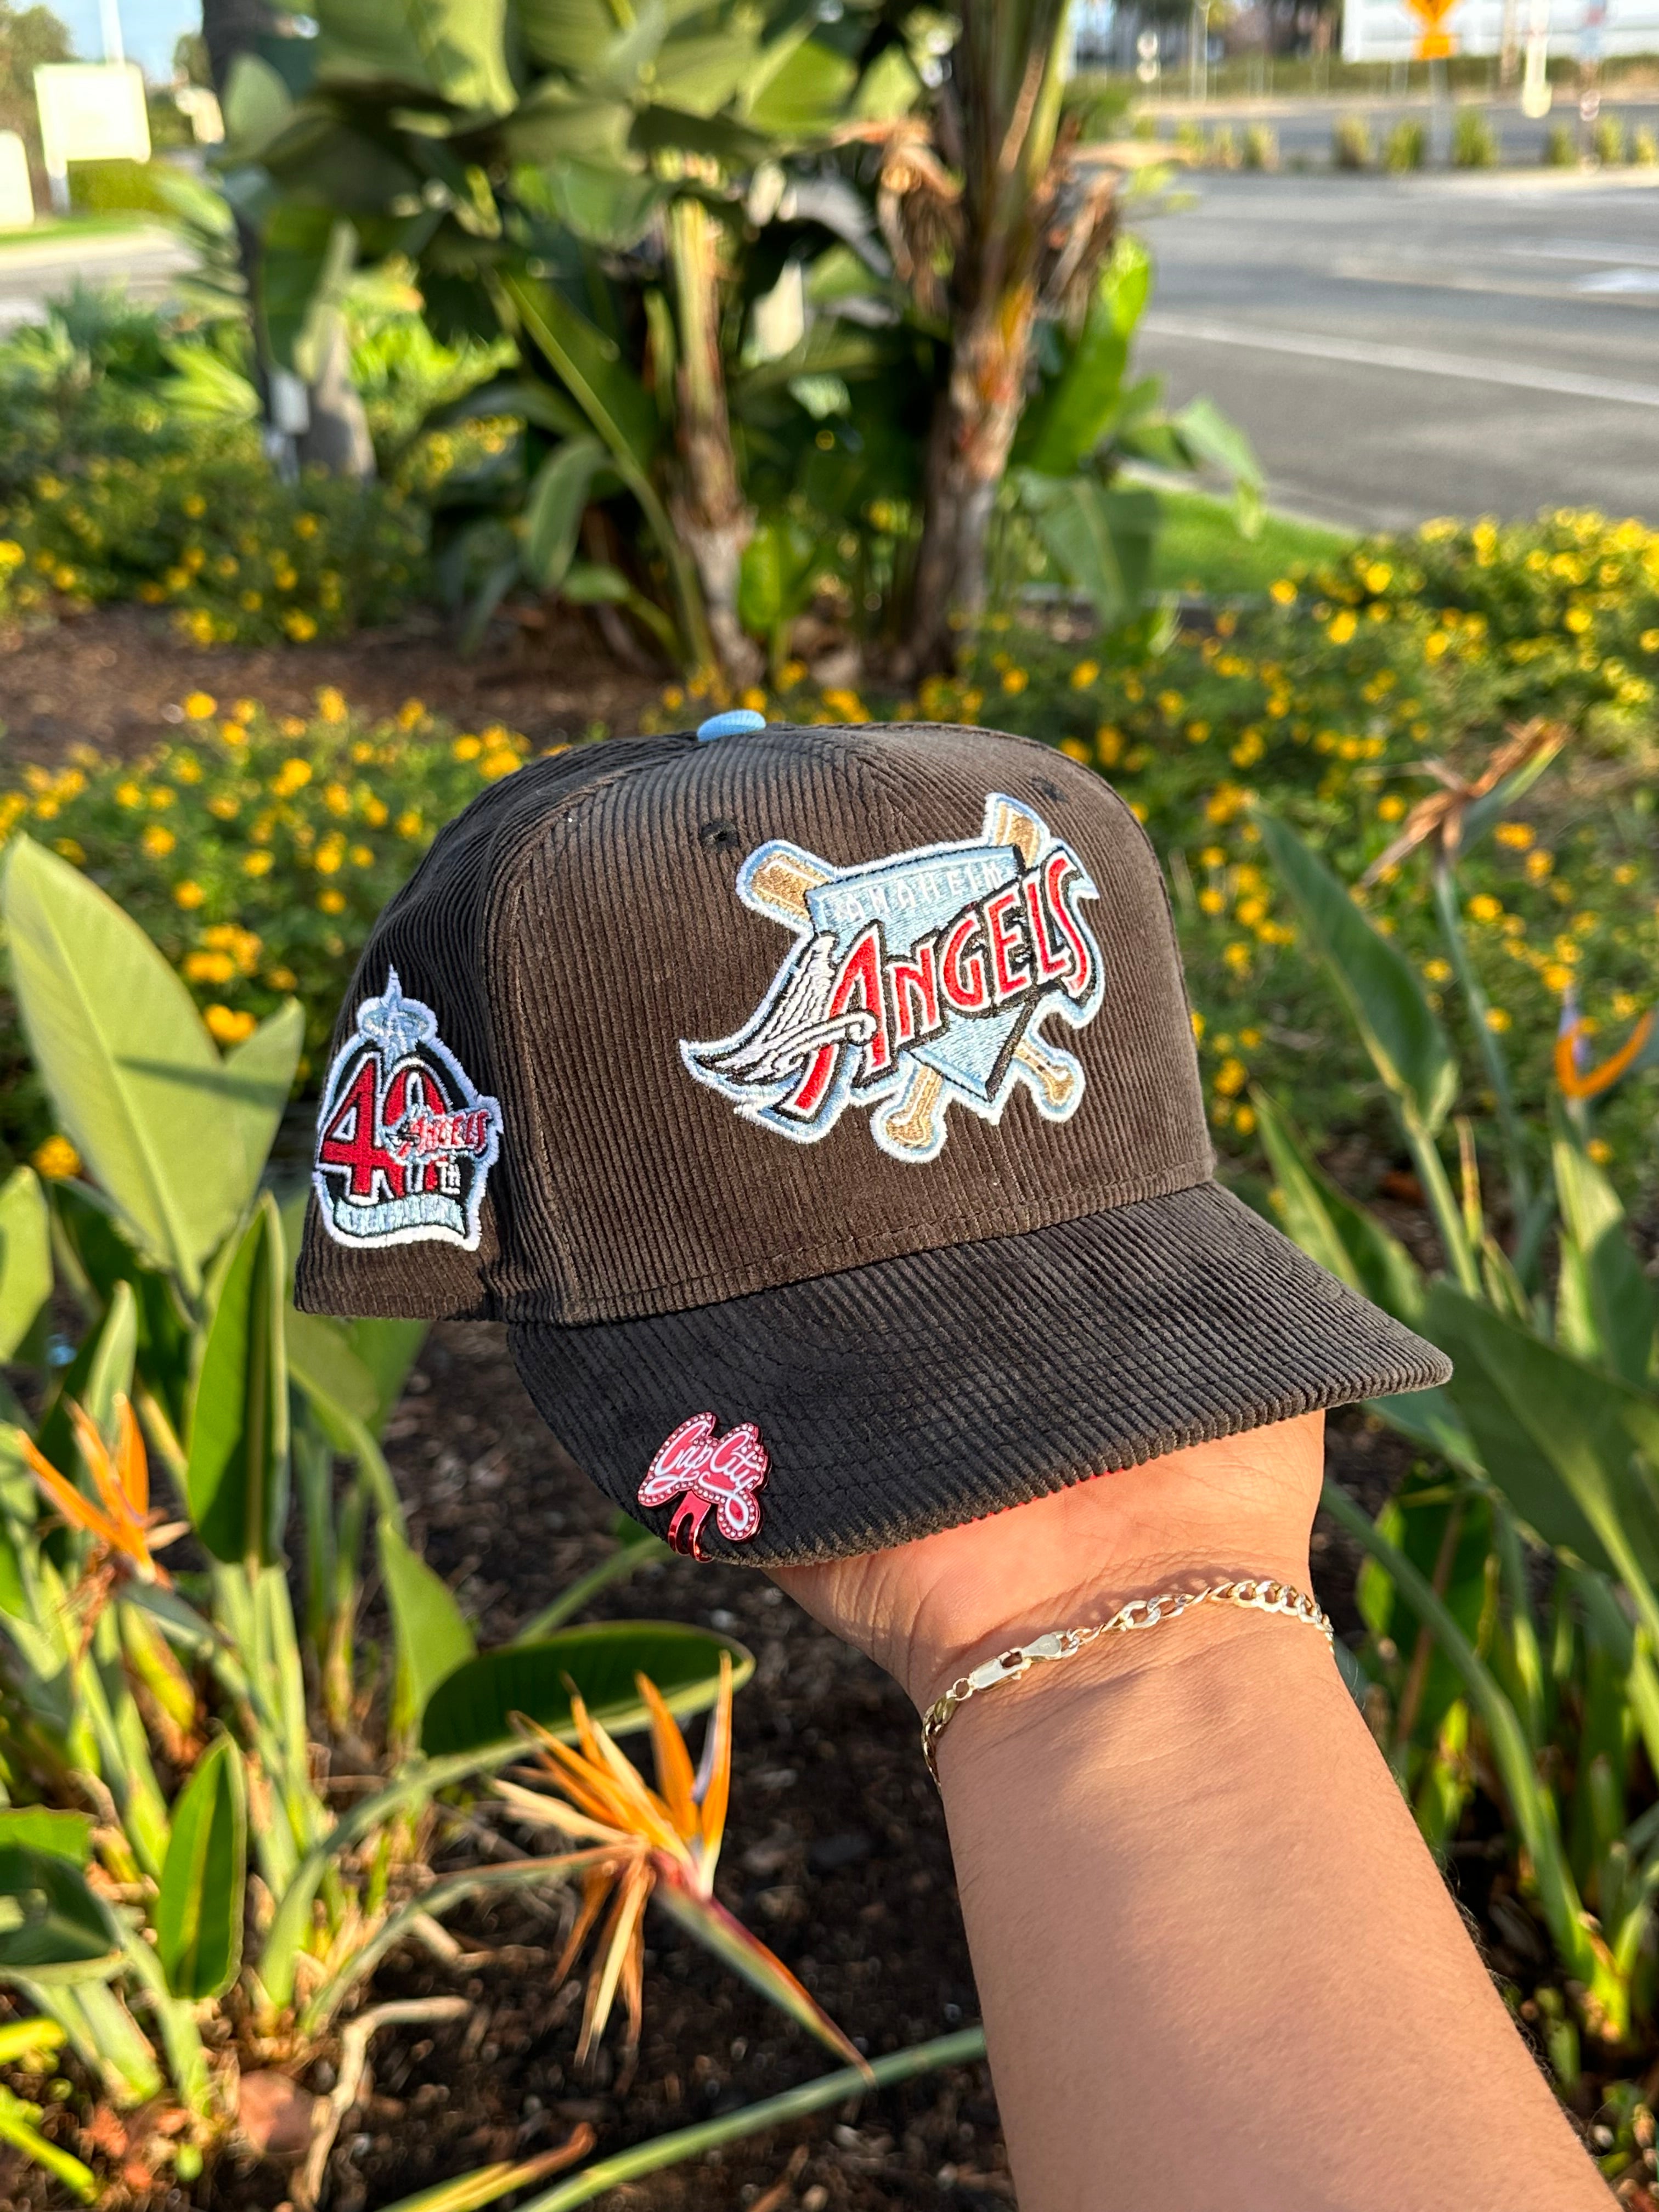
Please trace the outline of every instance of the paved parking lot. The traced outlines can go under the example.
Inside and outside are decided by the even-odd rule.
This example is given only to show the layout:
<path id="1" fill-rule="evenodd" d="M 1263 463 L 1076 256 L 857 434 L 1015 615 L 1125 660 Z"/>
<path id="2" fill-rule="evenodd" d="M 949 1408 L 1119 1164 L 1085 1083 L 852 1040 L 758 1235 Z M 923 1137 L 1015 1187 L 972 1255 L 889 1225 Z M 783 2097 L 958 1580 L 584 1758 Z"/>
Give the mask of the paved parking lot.
<path id="1" fill-rule="evenodd" d="M 1142 362 L 1166 373 L 1173 401 L 1206 392 L 1249 431 L 1267 468 L 1275 503 L 1342 525 L 1402 526 L 1442 513 L 1528 515 L 1544 505 L 1589 505 L 1659 523 L 1659 191 L 1626 183 L 1526 173 L 1488 178 L 1203 175 L 1192 180 L 1199 204 L 1143 226 L 1158 260 L 1157 291 L 1142 331 Z"/>

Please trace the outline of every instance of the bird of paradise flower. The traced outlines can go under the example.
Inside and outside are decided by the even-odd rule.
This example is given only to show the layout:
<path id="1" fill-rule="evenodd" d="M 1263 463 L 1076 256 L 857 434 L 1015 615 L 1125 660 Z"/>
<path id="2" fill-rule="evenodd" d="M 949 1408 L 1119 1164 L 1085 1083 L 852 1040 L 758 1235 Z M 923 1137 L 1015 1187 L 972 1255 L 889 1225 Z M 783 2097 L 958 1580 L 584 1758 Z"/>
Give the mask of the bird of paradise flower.
<path id="1" fill-rule="evenodd" d="M 111 1449 L 96 1423 L 76 1401 L 65 1401 L 80 1455 L 98 1492 L 95 1501 L 49 1462 L 32 1439 L 20 1431 L 17 1442 L 23 1459 L 64 1522 L 93 1538 L 93 1547 L 76 1595 L 85 1609 L 88 1636 L 118 1581 L 131 1578 L 163 1588 L 170 1588 L 170 1577 L 155 1555 L 187 1532 L 186 1522 L 166 1522 L 150 1504 L 148 1462 L 142 1437 L 129 1400 L 118 1393 L 113 1402 L 114 1447 Z"/>
<path id="2" fill-rule="evenodd" d="M 645 1907 L 653 1898 L 696 1939 L 842 2057 L 863 2068 L 866 2062 L 788 1968 L 718 1901 L 713 1887 L 731 1793 L 732 1671 L 729 1656 L 722 1653 L 718 1698 L 708 1725 L 700 1765 L 695 1768 L 684 1738 L 658 1689 L 642 1674 L 635 1678 L 650 1721 L 657 1785 L 653 1789 L 573 1688 L 571 1704 L 577 1744 L 574 1748 L 520 1714 L 516 1725 L 536 1750 L 535 1772 L 551 1790 L 503 1778 L 495 1787 L 524 1820 L 588 1843 L 568 1863 L 583 1875 L 581 1901 L 554 1980 L 562 1982 L 597 1927 L 599 1932 L 587 1984 L 578 2051 L 579 2063 L 586 2063 L 600 2040 L 619 1994 L 627 2012 L 625 2063 L 632 2064 L 641 2027 Z"/>

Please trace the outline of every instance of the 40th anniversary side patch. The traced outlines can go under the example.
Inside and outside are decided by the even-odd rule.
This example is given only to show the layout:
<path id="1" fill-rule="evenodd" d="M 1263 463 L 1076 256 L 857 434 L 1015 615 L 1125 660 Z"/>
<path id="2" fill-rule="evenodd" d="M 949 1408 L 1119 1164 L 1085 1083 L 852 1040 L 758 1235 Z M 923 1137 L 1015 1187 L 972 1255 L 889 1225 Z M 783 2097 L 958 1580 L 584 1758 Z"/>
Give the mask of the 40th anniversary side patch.
<path id="1" fill-rule="evenodd" d="M 325 1227 L 336 1241 L 355 1247 L 380 1247 L 433 1239 L 477 1249 L 487 1176 L 499 1152 L 502 1117 L 497 1100 L 480 1094 L 438 1031 L 437 1016 L 427 1004 L 404 995 L 394 969 L 384 993 L 360 1003 L 355 1028 L 331 1064 L 319 1111 L 313 1182 Z"/>
<path id="2" fill-rule="evenodd" d="M 1049 1015 L 1079 1029 L 1098 1011 L 1104 981 L 1100 953 L 1079 904 L 1098 896 L 1081 859 L 1023 803 L 990 793 L 979 838 L 916 848 L 842 869 L 786 841 L 774 840 L 749 854 L 735 883 L 743 903 L 792 930 L 796 939 L 757 1012 L 733 1035 L 709 1042 L 680 1042 L 681 1058 L 692 1075 L 732 1100 L 741 1116 L 804 1145 L 824 1138 L 848 1105 L 872 1109 L 871 1133 L 878 1148 L 907 1163 L 934 1159 L 947 1141 L 946 1110 L 953 1100 L 995 1123 L 1017 1085 L 1025 1085 L 1045 1119 L 1064 1121 L 1075 1111 L 1085 1087 L 1082 1064 L 1041 1033 Z"/>

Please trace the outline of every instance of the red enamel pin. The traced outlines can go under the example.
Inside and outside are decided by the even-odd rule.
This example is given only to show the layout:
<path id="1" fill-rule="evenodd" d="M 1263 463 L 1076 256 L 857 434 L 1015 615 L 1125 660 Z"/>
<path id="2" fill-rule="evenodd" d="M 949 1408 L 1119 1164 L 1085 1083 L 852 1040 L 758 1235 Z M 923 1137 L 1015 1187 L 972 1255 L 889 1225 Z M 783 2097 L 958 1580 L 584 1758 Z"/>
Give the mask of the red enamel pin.
<path id="1" fill-rule="evenodd" d="M 769 1471 L 769 1456 L 755 1425 L 748 1422 L 716 1438 L 716 1415 L 707 1411 L 687 1419 L 670 1435 L 656 1453 L 637 1493 L 640 1505 L 652 1509 L 680 1499 L 666 1532 L 666 1541 L 684 1555 L 702 1559 L 698 1534 L 712 1509 L 720 1534 L 732 1543 L 751 1539 L 761 1527 L 762 1510 L 756 1495 Z"/>

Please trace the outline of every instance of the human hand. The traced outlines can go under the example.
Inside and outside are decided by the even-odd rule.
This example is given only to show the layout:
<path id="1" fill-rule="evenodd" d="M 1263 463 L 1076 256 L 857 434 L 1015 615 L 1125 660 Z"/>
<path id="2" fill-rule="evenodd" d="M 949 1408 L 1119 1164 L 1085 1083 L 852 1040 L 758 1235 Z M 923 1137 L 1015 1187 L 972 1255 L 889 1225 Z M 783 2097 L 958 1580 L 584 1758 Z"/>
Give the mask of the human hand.
<path id="1" fill-rule="evenodd" d="M 775 1580 L 808 1612 L 885 1667 L 923 1711 L 957 1675 L 996 1651 L 1047 1631 L 1103 1619 L 1129 1597 L 1251 1575 L 1309 1586 L 1308 1545 L 1322 1471 L 1323 1414 L 1316 1413 L 1177 1452 L 1136 1468 L 1105 1474 L 1035 1501 L 886 1551 L 772 1571 Z"/>

